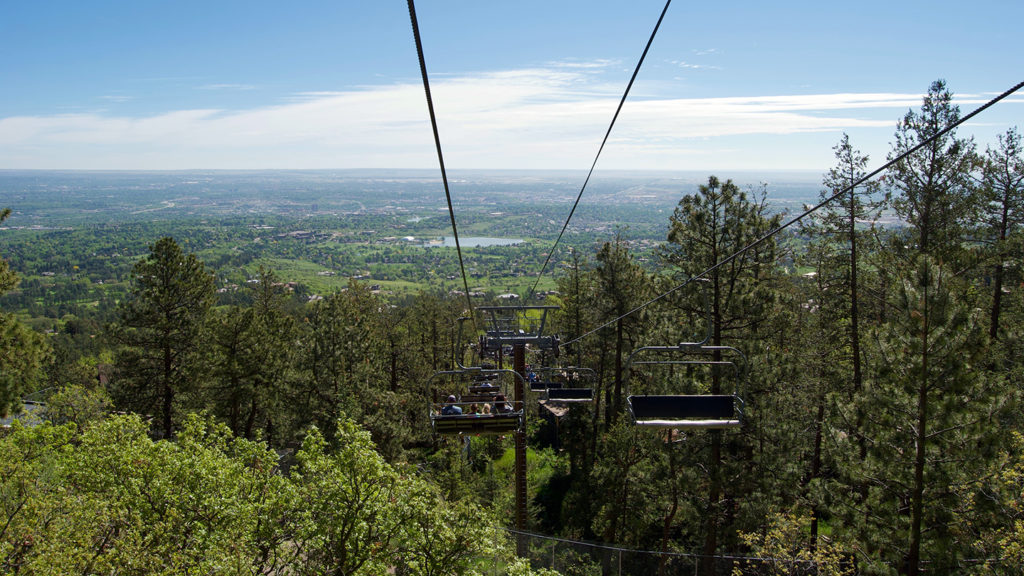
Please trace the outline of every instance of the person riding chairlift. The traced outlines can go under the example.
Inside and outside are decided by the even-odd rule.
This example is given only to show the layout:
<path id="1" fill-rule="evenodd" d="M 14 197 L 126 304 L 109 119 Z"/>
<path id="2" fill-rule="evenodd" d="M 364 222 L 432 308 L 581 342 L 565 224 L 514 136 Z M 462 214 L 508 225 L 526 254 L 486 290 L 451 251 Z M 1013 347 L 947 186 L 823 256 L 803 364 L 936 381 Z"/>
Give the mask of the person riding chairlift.
<path id="1" fill-rule="evenodd" d="M 513 412 L 512 406 L 507 402 L 505 396 L 502 394 L 500 394 L 495 397 L 495 401 L 493 411 L 496 414 L 507 414 Z"/>
<path id="2" fill-rule="evenodd" d="M 453 395 L 448 395 L 447 402 L 441 410 L 441 415 L 462 415 L 463 411 L 461 407 L 455 404 L 456 402 L 456 397 Z"/>

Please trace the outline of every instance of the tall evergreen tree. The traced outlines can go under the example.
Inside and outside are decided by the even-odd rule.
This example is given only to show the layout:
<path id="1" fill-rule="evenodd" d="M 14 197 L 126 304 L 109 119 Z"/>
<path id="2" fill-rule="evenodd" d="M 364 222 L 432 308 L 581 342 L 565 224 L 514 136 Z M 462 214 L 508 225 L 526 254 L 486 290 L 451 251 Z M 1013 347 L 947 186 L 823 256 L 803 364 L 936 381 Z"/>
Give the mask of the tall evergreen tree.
<path id="1" fill-rule="evenodd" d="M 149 255 L 135 264 L 132 271 L 131 292 L 120 308 L 120 318 L 109 332 L 121 347 L 118 360 L 119 382 L 115 396 L 123 406 L 144 413 L 159 414 L 160 431 L 165 438 L 172 435 L 176 400 L 182 392 L 191 388 L 195 375 L 192 370 L 196 365 L 196 352 L 201 346 L 200 335 L 206 316 L 215 296 L 213 276 L 193 254 L 184 254 L 179 245 L 171 237 L 165 237 L 151 246 Z"/>
<path id="2" fill-rule="evenodd" d="M 305 396 L 310 416 L 317 425 L 326 425 L 343 415 L 353 418 L 367 428 L 387 459 L 394 458 L 412 426 L 404 418 L 407 414 L 400 409 L 401 400 L 391 388 L 389 370 L 391 357 L 384 333 L 385 327 L 382 303 L 368 288 L 353 281 L 345 291 L 336 293 L 313 305 L 309 318 L 308 340 L 304 347 L 304 366 L 310 371 L 300 392 Z"/>
<path id="3" fill-rule="evenodd" d="M 993 339 L 999 338 L 1004 282 L 1007 262 L 1020 259 L 1020 248 L 1009 242 L 1011 235 L 1019 230 L 1024 220 L 1024 153 L 1020 135 L 1014 127 L 998 137 L 998 149 L 988 148 L 982 160 L 981 190 L 985 203 L 983 224 L 989 231 L 982 236 L 991 246 L 992 270 L 992 299 L 990 311 L 989 336 Z"/>
<path id="4" fill-rule="evenodd" d="M 982 475 L 986 459 L 997 447 L 1000 375 L 984 373 L 980 368 L 985 356 L 986 341 L 976 313 L 959 299 L 958 279 L 928 256 L 920 256 L 902 280 L 891 302 L 891 321 L 877 332 L 877 362 L 872 377 L 853 404 L 857 414 L 846 421 L 862 423 L 860 432 L 867 441 L 867 458 L 861 460 L 858 448 L 851 445 L 845 471 L 855 485 L 866 484 L 869 491 L 859 514 L 848 520 L 858 525 L 865 562 L 879 561 L 900 567 L 901 574 L 918 574 L 926 560 L 934 572 L 950 572 L 960 551 L 951 535 L 958 500 L 957 489 L 976 481 Z"/>
<path id="5" fill-rule="evenodd" d="M 820 200 L 840 195 L 822 209 L 805 232 L 809 234 L 805 264 L 814 267 L 814 277 L 805 283 L 807 299 L 798 315 L 805 342 L 797 346 L 789 360 L 804 368 L 792 376 L 793 380 L 814 388 L 814 435 L 806 481 L 811 486 L 827 477 L 824 449 L 824 434 L 830 397 L 846 403 L 863 388 L 864 372 L 862 293 L 865 239 L 874 228 L 874 222 L 880 214 L 879 181 L 869 181 L 854 187 L 867 173 L 868 158 L 853 147 L 847 134 L 843 134 L 841 140 L 834 148 L 836 163 L 824 176 Z M 820 516 L 825 513 L 817 501 L 811 517 L 811 545 L 816 546 Z"/>
<path id="6" fill-rule="evenodd" d="M 559 309 L 554 316 L 556 331 L 564 341 L 574 341 L 593 328 L 600 321 L 594 300 L 597 289 L 595 274 L 588 262 L 575 250 L 571 253 L 572 263 L 566 274 L 558 280 Z M 567 417 L 572 424 L 561 428 L 560 433 L 570 458 L 570 475 L 574 477 L 585 477 L 593 465 L 600 422 L 600 409 L 586 411 L 571 411 Z M 592 354 L 593 348 L 584 346 L 587 342 L 579 341 L 562 351 L 564 363 L 585 367 L 599 366 Z M 603 391 L 598 379 L 590 384 Z M 595 399 L 599 403 L 602 397 L 599 393 Z M 580 502 L 588 503 L 585 496 Z"/>
<path id="7" fill-rule="evenodd" d="M 207 343 L 203 350 L 205 381 L 202 396 L 210 410 L 225 421 L 235 436 L 243 437 L 246 426 L 246 410 L 251 393 L 253 380 L 261 359 L 256 352 L 258 345 L 252 309 L 232 306 L 210 311 L 204 337 Z"/>
<path id="8" fill-rule="evenodd" d="M 974 140 L 957 138 L 953 130 L 932 141 L 926 146 L 895 164 L 887 180 L 895 192 L 893 204 L 898 216 L 910 225 L 916 251 L 948 261 L 959 253 L 959 246 L 964 238 L 964 227 L 977 212 L 977 198 L 973 195 L 969 176 L 975 149 Z M 947 88 L 944 80 L 936 80 L 929 88 L 919 112 L 911 110 L 899 121 L 889 158 L 894 159 L 931 138 L 959 120 L 959 107 L 952 103 L 953 95 Z"/>
<path id="9" fill-rule="evenodd" d="M 879 216 L 879 205 L 876 196 L 881 184 L 876 181 L 866 182 L 858 187 L 853 186 L 867 174 L 868 157 L 862 154 L 851 145 L 848 134 L 844 134 L 840 142 L 834 147 L 836 164 L 825 176 L 823 183 L 826 188 L 821 194 L 823 200 L 848 189 L 847 193 L 836 203 L 826 207 L 820 220 L 821 231 L 840 247 L 837 251 L 845 277 L 841 290 L 832 290 L 841 293 L 848 309 L 848 328 L 849 358 L 852 369 L 852 390 L 861 390 L 863 379 L 861 344 L 860 283 L 860 261 L 865 231 L 859 228 L 865 222 L 872 222 Z M 819 270 L 819 275 L 825 271 Z"/>
<path id="10" fill-rule="evenodd" d="M 213 311 L 206 326 L 204 353 L 206 383 L 200 399 L 202 406 L 209 407 L 226 420 L 235 436 L 253 439 L 259 430 L 268 442 L 275 442 L 280 434 L 294 440 L 293 414 L 287 407 L 298 351 L 295 343 L 298 338 L 296 322 L 285 310 L 285 287 L 272 272 L 261 266 L 252 286 L 252 305 L 246 308 L 228 307 Z"/>
<path id="11" fill-rule="evenodd" d="M 643 301 L 648 287 L 644 271 L 633 259 L 619 232 L 614 241 L 605 243 L 598 252 L 595 273 L 597 293 L 595 299 L 601 318 L 609 320 L 614 319 L 614 324 L 600 332 L 601 356 L 598 380 L 610 382 L 611 388 L 605 387 L 605 428 L 611 427 L 624 409 L 623 394 L 623 376 L 625 359 L 636 344 L 643 321 L 643 314 L 626 315 Z M 611 378 L 604 378 L 606 366 L 610 363 Z"/>
<path id="12" fill-rule="evenodd" d="M 697 194 L 684 196 L 671 217 L 667 244 L 661 252 L 662 259 L 677 270 L 681 277 L 690 278 L 714 268 L 706 277 L 710 283 L 711 345 L 740 345 L 754 334 L 759 323 L 764 322 L 771 300 L 770 281 L 775 273 L 776 255 L 774 240 L 768 240 L 724 264 L 727 258 L 743 249 L 778 225 L 780 218 L 767 216 L 764 194 L 752 199 L 729 179 L 724 182 L 711 175 L 705 185 L 700 186 Z M 725 515 L 723 494 L 727 487 L 724 482 L 722 432 L 716 430 L 709 433 L 706 465 L 707 494 L 703 518 L 703 550 L 702 573 L 714 574 L 713 557 L 717 554 Z M 702 317 L 704 304 L 699 298 L 682 305 L 693 317 Z M 717 370 L 713 375 L 709 393 L 722 394 L 721 378 Z"/>

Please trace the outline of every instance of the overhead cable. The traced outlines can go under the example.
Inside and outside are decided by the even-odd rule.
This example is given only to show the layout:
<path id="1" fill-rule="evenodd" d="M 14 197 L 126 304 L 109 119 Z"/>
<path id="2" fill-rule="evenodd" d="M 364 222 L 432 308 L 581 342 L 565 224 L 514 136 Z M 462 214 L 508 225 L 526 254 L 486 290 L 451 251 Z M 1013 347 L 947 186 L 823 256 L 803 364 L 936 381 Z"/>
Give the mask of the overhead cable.
<path id="1" fill-rule="evenodd" d="M 663 9 L 622 96 L 608 128 L 600 145 L 591 167 L 566 220 L 556 240 L 549 251 L 536 280 L 527 297 L 528 300 L 535 292 L 545 271 L 577 208 L 588 183 L 594 171 L 599 158 L 608 139 L 635 80 L 671 3 L 671 0 L 667 0 Z"/>
<path id="2" fill-rule="evenodd" d="M 413 31 L 429 114 L 446 197 L 449 214 L 461 272 L 470 317 L 474 317 L 472 302 L 459 239 L 453 205 L 442 150 L 435 113 L 432 101 L 431 92 L 421 39 L 413 0 L 407 0 L 411 23 Z"/>

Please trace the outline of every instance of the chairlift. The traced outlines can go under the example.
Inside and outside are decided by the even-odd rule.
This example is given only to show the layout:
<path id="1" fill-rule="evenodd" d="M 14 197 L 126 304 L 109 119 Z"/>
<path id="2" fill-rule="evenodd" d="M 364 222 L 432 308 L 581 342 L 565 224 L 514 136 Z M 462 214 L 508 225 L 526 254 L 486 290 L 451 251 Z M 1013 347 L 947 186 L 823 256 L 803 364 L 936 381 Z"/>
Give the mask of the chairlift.
<path id="1" fill-rule="evenodd" d="M 659 347 L 655 346 L 642 347 L 632 353 L 627 364 L 630 370 L 640 365 L 681 365 L 697 369 L 709 368 L 712 373 L 726 367 L 732 371 L 731 378 L 734 384 L 731 393 L 638 394 L 627 393 L 627 406 L 634 424 L 638 426 L 668 428 L 731 429 L 740 427 L 743 419 L 744 402 L 741 395 L 743 368 L 736 362 L 729 360 L 714 360 L 714 356 L 728 355 L 743 359 L 743 354 L 734 347 L 682 344 L 678 346 Z M 638 355 L 656 353 L 676 357 L 654 360 L 636 360 Z M 702 370 L 705 374 L 710 370 Z"/>
<path id="2" fill-rule="evenodd" d="M 545 399 L 549 402 L 563 403 L 592 402 L 594 394 L 592 386 L 583 386 L 584 382 L 592 383 L 597 374 L 589 368 L 571 366 L 562 368 L 555 368 L 544 370 L 548 377 L 541 381 L 544 385 Z"/>
<path id="3" fill-rule="evenodd" d="M 745 404 L 742 398 L 742 389 L 747 364 L 744 354 L 734 347 L 709 345 L 712 329 L 712 322 L 706 282 L 698 279 L 703 287 L 703 295 L 707 316 L 705 337 L 700 342 L 684 342 L 674 346 L 645 346 L 633 351 L 626 362 L 627 372 L 631 375 L 627 382 L 627 408 L 634 424 L 638 426 L 685 429 L 734 429 L 742 425 Z M 690 393 L 668 394 L 637 394 L 629 392 L 634 368 L 643 365 L 684 366 L 693 371 L 716 378 L 723 378 L 722 369 L 731 370 L 732 391 L 726 395 L 715 389 L 710 393 L 702 393 L 697 386 Z M 652 354 L 657 355 L 655 359 L 641 359 Z"/>
<path id="4" fill-rule="evenodd" d="M 557 335 L 545 335 L 548 311 L 558 310 L 558 306 L 524 306 L 480 306 L 475 309 L 483 315 L 486 335 L 481 336 L 478 347 L 481 352 L 495 353 L 500 350 L 507 349 L 517 344 L 529 344 L 544 350 L 551 350 L 557 357 L 559 341 Z"/>
<path id="5" fill-rule="evenodd" d="M 485 394 L 474 393 L 474 389 L 480 386 L 469 385 L 465 393 L 448 392 L 449 396 L 455 396 L 455 401 L 432 402 L 429 409 L 431 426 L 435 434 L 446 435 L 468 434 L 501 435 L 521 431 L 524 426 L 524 414 L 523 403 L 508 400 L 502 386 L 487 387 L 489 391 Z M 438 377 L 447 376 L 454 381 L 474 381 L 472 377 L 487 374 L 496 376 L 505 373 L 520 377 L 514 371 L 505 369 L 484 370 L 472 368 L 437 372 L 431 378 L 431 396 L 435 394 L 433 382 Z M 491 413 L 470 413 L 471 406 L 483 404 L 491 406 Z"/>

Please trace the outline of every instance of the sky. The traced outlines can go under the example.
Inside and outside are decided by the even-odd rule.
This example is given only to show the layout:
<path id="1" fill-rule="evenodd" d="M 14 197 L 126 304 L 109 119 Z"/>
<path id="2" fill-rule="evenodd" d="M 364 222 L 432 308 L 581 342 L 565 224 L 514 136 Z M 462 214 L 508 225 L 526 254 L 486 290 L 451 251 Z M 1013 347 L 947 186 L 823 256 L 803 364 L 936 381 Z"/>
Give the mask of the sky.
<path id="1" fill-rule="evenodd" d="M 436 169 L 438 165 L 407 5 L 396 0 L 221 1 L 14 1 L 0 2 L 0 169 L 180 170 L 185 169 Z M 1018 0 L 806 2 L 676 2 L 669 9 L 597 165 L 598 170 L 700 170 L 728 177 L 728 170 L 826 170 L 835 163 L 832 149 L 845 131 L 873 168 L 886 161 L 898 119 L 919 105 L 931 82 L 943 78 L 964 115 L 1024 79 L 1020 24 L 1024 19 L 1024 3 Z M 589 170 L 636 64 L 664 6 L 664 0 L 521 0 L 516 2 L 421 0 L 416 8 L 446 167 L 451 171 L 474 169 Z M 1024 90 L 975 118 L 956 134 L 974 137 L 980 149 L 996 144 L 996 135 L 1024 122 Z"/>

